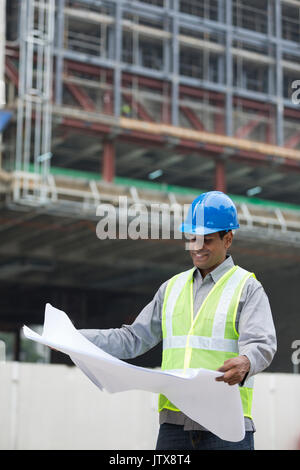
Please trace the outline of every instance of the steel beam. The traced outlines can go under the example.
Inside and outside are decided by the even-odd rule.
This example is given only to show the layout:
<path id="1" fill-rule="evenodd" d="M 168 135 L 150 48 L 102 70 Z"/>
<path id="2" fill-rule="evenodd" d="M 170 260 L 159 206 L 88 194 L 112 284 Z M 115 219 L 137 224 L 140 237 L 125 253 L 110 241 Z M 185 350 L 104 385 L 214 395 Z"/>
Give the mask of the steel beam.
<path id="1" fill-rule="evenodd" d="M 269 100 L 267 95 L 247 92 L 244 90 L 235 89 L 235 96 L 233 96 L 233 103 L 235 104 L 239 103 L 246 107 L 260 111 L 272 111 L 271 105 L 276 103 L 276 100 Z M 219 101 L 220 105 L 223 105 L 224 99 L 224 93 L 221 92 L 217 85 L 213 86 L 214 90 L 199 88 L 199 83 L 196 88 L 196 82 L 192 86 L 184 81 L 185 82 L 180 84 L 180 95 L 186 95 L 198 97 L 200 99 L 208 95 L 212 99 L 215 101 Z M 137 79 L 140 85 L 163 91 L 164 84 L 168 84 L 166 80 L 137 75 L 128 72 L 124 72 L 122 78 L 123 84 L 132 83 L 132 79 Z M 112 75 L 112 70 L 104 69 L 99 66 L 87 64 L 67 60 L 66 62 L 68 69 L 85 72 L 99 77 L 101 72 L 105 71 L 108 75 Z M 289 101 L 283 103 L 286 105 L 284 111 L 285 115 L 300 118 L 300 112 L 297 106 L 294 105 Z"/>
<path id="2" fill-rule="evenodd" d="M 288 148 L 294 148 L 298 146 L 300 142 L 300 131 L 297 132 L 288 138 L 285 142 L 284 146 Z"/>
<path id="3" fill-rule="evenodd" d="M 143 67 L 125 64 L 120 64 L 119 68 L 123 71 L 130 72 L 132 76 L 142 77 L 152 79 L 162 83 L 167 82 L 172 82 L 173 75 L 165 76 L 164 72 Z M 196 89 L 200 88 L 204 91 L 220 94 L 227 94 L 227 87 L 223 84 L 216 83 L 192 78 L 184 76 L 178 76 L 179 84 L 180 87 L 185 86 Z M 74 62 L 75 60 L 80 63 L 86 64 L 87 62 L 97 67 L 101 67 L 109 71 L 114 71 L 116 66 L 115 61 L 99 57 L 89 56 L 85 54 L 77 53 L 70 51 L 64 51 L 64 57 Z M 255 92 L 237 87 L 234 88 L 234 96 L 263 103 L 276 104 L 278 100 L 276 96 L 264 93 Z M 284 106 L 293 109 L 297 108 L 290 99 L 283 101 Z M 230 100 L 227 105 L 230 107 Z"/>
<path id="4" fill-rule="evenodd" d="M 136 113 L 140 119 L 150 122 L 154 122 L 154 120 L 150 115 L 145 109 L 140 102 L 136 101 L 132 95 L 132 94 L 127 93 L 129 94 L 122 92 L 122 96 L 132 108 Z"/>
<path id="5" fill-rule="evenodd" d="M 66 85 L 69 90 L 73 96 L 80 105 L 85 111 L 96 111 L 94 103 L 91 99 L 82 88 L 71 83 L 67 83 Z"/>
<path id="6" fill-rule="evenodd" d="M 262 118 L 265 116 L 261 113 L 260 113 L 256 115 L 256 117 L 252 120 L 251 120 L 246 124 L 237 129 L 235 133 L 235 137 L 240 138 L 244 138 L 248 136 L 262 121 Z"/>
<path id="7" fill-rule="evenodd" d="M 203 124 L 198 118 L 195 114 L 193 110 L 185 106 L 180 106 L 180 109 L 185 116 L 188 120 L 194 129 L 201 130 L 199 131 L 205 130 L 205 128 Z"/>
<path id="8" fill-rule="evenodd" d="M 110 132 L 110 126 L 106 126 L 105 124 L 90 124 L 88 125 L 82 124 L 77 120 L 70 121 L 70 119 L 64 118 L 63 124 L 66 125 L 84 129 L 90 132 L 102 132 L 106 134 Z M 235 97 L 234 101 L 238 100 L 240 102 L 244 105 L 252 108 L 256 108 L 262 111 L 271 110 L 270 105 L 257 102 L 253 102 L 247 99 Z M 82 66 L 84 70 L 88 69 L 90 73 L 92 71 L 96 74 L 100 74 L 100 70 L 96 67 L 85 64 L 71 64 L 79 70 Z M 299 118 L 300 112 L 295 108 L 285 108 L 285 115 L 288 117 Z M 206 91 L 198 90 L 194 88 L 190 88 L 183 86 L 180 89 L 186 93 L 190 91 L 192 96 L 195 93 L 199 93 L 199 96 L 203 96 Z M 147 77 L 140 77 L 141 81 L 146 80 L 148 86 L 152 82 L 157 87 L 163 87 L 163 83 L 156 80 L 150 79 Z M 131 132 L 128 138 L 133 140 L 142 138 L 140 132 Z M 156 137 L 157 142 L 164 142 L 160 137 Z M 152 141 L 150 140 L 154 137 L 149 135 L 147 137 L 147 141 Z M 220 102 L 221 104 L 222 95 L 218 93 L 218 98 L 220 98 Z M 17 77 L 15 73 L 13 76 L 15 81 L 17 81 Z M 129 80 L 130 76 L 128 75 L 127 79 Z M 145 133 L 143 135 L 146 139 L 146 135 Z M 211 95 L 213 98 L 214 96 L 212 93 Z M 188 144 L 187 148 L 190 146 Z M 287 165 L 290 167 L 290 164 Z"/>
<path id="9" fill-rule="evenodd" d="M 14 85 L 17 89 L 19 85 L 19 79 L 18 70 L 12 62 L 8 57 L 6 57 L 5 66 L 5 73 L 10 80 Z"/>

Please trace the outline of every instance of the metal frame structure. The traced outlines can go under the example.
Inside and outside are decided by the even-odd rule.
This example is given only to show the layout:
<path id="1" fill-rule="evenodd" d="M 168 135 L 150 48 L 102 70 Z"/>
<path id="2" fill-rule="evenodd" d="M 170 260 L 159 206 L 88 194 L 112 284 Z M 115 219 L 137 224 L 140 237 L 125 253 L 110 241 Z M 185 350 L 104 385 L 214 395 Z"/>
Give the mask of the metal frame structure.
<path id="1" fill-rule="evenodd" d="M 234 175 L 248 174 L 242 168 L 227 174 L 228 162 L 235 162 L 279 170 L 282 175 L 291 170 L 298 173 L 300 169 L 300 131 L 296 128 L 300 115 L 299 106 L 291 100 L 292 89 L 287 80 L 296 79 L 300 66 L 299 38 L 300 4 L 297 0 L 254 0 L 250 5 L 244 0 L 203 0 L 199 1 L 173 0 L 144 0 L 138 1 L 112 0 L 63 0 L 39 1 L 27 0 L 22 3 L 27 22 L 21 21 L 20 49 L 8 42 L 6 68 L 7 74 L 19 88 L 18 130 L 16 168 L 28 170 L 30 162 L 34 164 L 35 171 L 39 171 L 41 155 L 50 155 L 51 121 L 64 135 L 77 131 L 98 138 L 99 143 L 94 145 L 102 154 L 102 178 L 111 183 L 116 176 L 119 163 L 116 146 L 123 143 L 163 150 L 172 149 L 176 155 L 192 153 L 199 156 L 199 163 L 209 158 L 215 168 L 215 188 L 227 191 L 227 178 L 232 181 Z M 199 167 L 187 169 L 186 175 L 204 171 L 212 164 L 202 163 Z M 54 164 L 70 166 L 70 158 L 57 160 L 54 149 Z M 45 173 L 49 168 L 49 159 L 45 158 L 42 164 Z M 53 59 L 55 67 L 53 90 L 51 84 Z M 49 39 L 55 29 L 54 47 Z M 58 137 L 55 141 L 63 141 L 64 137 Z M 31 144 L 35 148 L 31 156 Z M 23 140 L 23 118 L 25 123 Z"/>
<path id="2" fill-rule="evenodd" d="M 183 0 L 146 0 L 142 1 L 108 0 L 27 0 L 22 3 L 22 13 L 19 52 L 8 44 L 11 56 L 7 56 L 7 74 L 19 88 L 17 136 L 16 181 L 19 181 L 20 170 L 33 171 L 44 176 L 35 178 L 34 191 L 29 188 L 30 175 L 24 176 L 22 185 L 13 194 L 34 204 L 47 202 L 47 195 L 51 194 L 49 202 L 53 202 L 53 178 L 49 172 L 51 149 L 51 125 L 53 120 L 67 134 L 70 129 L 100 137 L 102 143 L 93 146 L 102 151 L 102 179 L 112 183 L 116 174 L 116 143 L 128 142 L 143 147 L 169 148 L 177 154 L 191 152 L 211 159 L 200 170 L 215 164 L 215 188 L 226 192 L 226 165 L 229 161 L 277 167 L 283 171 L 300 171 L 300 132 L 293 127 L 300 116 L 299 107 L 283 94 L 284 74 L 300 70 L 300 57 L 296 30 L 289 28 L 282 9 L 300 7 L 300 2 L 275 0 L 254 1 L 250 6 L 243 0 L 205 0 L 196 2 Z M 261 67 L 265 80 L 256 82 L 250 75 Z M 19 59 L 19 71 L 14 68 L 11 58 Z M 244 168 L 233 171 L 236 176 L 243 175 Z M 52 61 L 56 67 L 52 85 Z M 270 181 L 276 180 L 277 175 L 269 175 Z M 253 15 L 251 21 L 244 11 Z M 192 168 L 185 173 L 196 173 Z M 141 155 L 138 148 L 133 154 Z"/>
<path id="3" fill-rule="evenodd" d="M 249 4 L 243 0 L 204 0 L 199 2 L 180 0 L 150 0 L 138 1 L 112 0 L 55 0 L 55 46 L 53 50 L 55 64 L 54 95 L 54 111 L 61 119 L 61 127 L 101 134 L 103 141 L 102 175 L 109 182 L 115 177 L 115 141 L 124 140 L 139 144 L 147 142 L 163 148 L 166 144 L 182 152 L 192 151 L 214 158 L 216 166 L 215 183 L 219 189 L 226 190 L 226 161 L 232 160 L 269 165 L 273 163 L 285 170 L 299 170 L 299 154 L 300 134 L 295 128 L 300 115 L 299 108 L 291 99 L 292 88 L 287 80 L 296 79 L 300 66 L 300 54 L 297 39 L 297 26 L 300 22 L 291 14 L 300 9 L 296 0 L 266 0 Z M 140 121 L 173 126 L 174 132 L 161 135 L 152 127 L 153 132 L 144 131 L 143 126 L 130 128 L 129 122 L 123 127 L 120 118 L 127 117 L 123 110 L 130 107 L 130 117 Z M 185 139 L 180 137 L 181 127 L 211 133 L 200 141 L 191 134 Z M 42 12 L 50 2 L 34 1 L 34 8 Z M 274 146 L 257 153 L 258 141 Z M 239 139 L 249 139 L 248 149 L 239 148 Z M 234 139 L 228 148 L 228 141 L 220 139 L 223 134 Z M 278 156 L 276 146 L 290 149 Z M 216 141 L 225 145 L 212 145 L 210 139 L 215 136 Z M 12 65 L 8 56 L 7 69 L 11 72 Z M 258 80 L 252 77 L 259 72 Z M 23 74 L 20 62 L 19 73 Z"/>
<path id="4" fill-rule="evenodd" d="M 146 101 L 143 97 L 146 88 L 156 90 L 156 94 L 152 93 L 152 100 L 161 100 L 163 109 L 161 113 L 152 117 L 153 122 L 169 124 L 175 127 L 181 127 L 183 113 L 188 121 L 188 126 L 193 128 L 206 127 L 197 116 L 199 109 L 193 109 L 193 99 L 197 98 L 199 107 L 208 111 L 214 106 L 214 133 L 230 136 L 248 135 L 265 120 L 264 142 L 280 146 L 298 147 L 300 140 L 299 133 L 288 130 L 288 120 L 291 119 L 291 128 L 300 114 L 299 109 L 283 89 L 284 80 L 300 68 L 300 54 L 297 42 L 289 39 L 282 9 L 288 7 L 297 9 L 297 2 L 270 0 L 262 3 L 266 10 L 261 9 L 260 14 L 264 14 L 265 32 L 252 31 L 240 25 L 235 10 L 247 6 L 243 0 L 230 1 L 210 0 L 197 3 L 209 7 L 212 3 L 217 7 L 216 18 L 197 16 L 184 12 L 184 1 L 168 0 L 157 2 L 115 0 L 111 2 L 83 0 L 79 2 L 60 0 L 57 4 L 57 42 L 54 51 L 56 58 L 56 104 L 61 105 L 65 84 L 66 73 L 72 76 L 71 70 L 84 73 L 99 75 L 99 70 L 105 76 L 106 90 L 113 104 L 110 108 L 103 106 L 102 110 L 118 119 L 122 114 L 122 106 L 126 89 L 137 118 L 148 121 L 152 119 L 147 107 L 151 98 Z M 86 52 L 88 39 L 84 35 L 80 46 L 68 41 L 68 26 L 79 20 L 103 26 L 106 35 L 100 38 L 106 45 L 99 48 L 99 54 Z M 182 64 L 179 60 L 192 50 L 204 55 L 210 53 L 214 56 L 217 80 L 210 79 L 209 74 L 202 77 L 187 76 L 182 70 Z M 252 89 L 247 74 L 261 66 L 266 83 L 264 90 Z M 151 45 L 160 44 L 160 64 L 151 63 L 143 56 L 145 39 Z M 83 89 L 78 78 L 77 95 L 71 91 L 84 109 L 88 109 L 89 95 L 88 88 Z M 239 107 L 253 114 L 242 127 L 237 127 Z M 104 173 L 113 176 L 113 151 L 103 150 L 105 154 L 110 153 L 111 157 L 105 159 L 104 167 L 111 166 L 109 170 L 104 169 Z M 130 60 L 125 59 L 127 41 L 131 42 L 132 51 Z M 243 158 L 243 153 L 239 153 L 234 157 Z M 219 176 L 221 164 L 217 164 Z M 298 169 L 298 162 L 292 167 Z M 266 154 L 265 161 L 271 160 Z"/>
<path id="5" fill-rule="evenodd" d="M 172 125 L 178 125 L 179 91 L 178 85 L 195 86 L 216 93 L 222 93 L 226 96 L 228 121 L 232 121 L 232 102 L 230 95 L 275 105 L 277 110 L 277 129 L 280 127 L 282 115 L 279 111 L 283 104 L 287 108 L 295 108 L 290 100 L 283 98 L 282 77 L 285 69 L 297 67 L 296 62 L 300 63 L 300 54 L 297 42 L 290 41 L 282 37 L 282 5 L 292 3 L 279 0 L 269 0 L 265 14 L 268 19 L 268 32 L 264 34 L 232 25 L 232 4 L 231 0 L 224 2 L 220 0 L 218 4 L 220 21 L 214 21 L 182 13 L 179 8 L 179 0 L 161 2 L 163 7 L 154 6 L 147 2 L 115 0 L 110 2 L 103 1 L 85 0 L 76 3 L 77 8 L 65 7 L 65 0 L 59 0 L 58 4 L 57 23 L 58 32 L 55 53 L 62 59 L 69 59 L 96 65 L 113 70 L 115 81 L 114 92 L 115 112 L 116 116 L 120 115 L 121 99 L 118 85 L 120 70 L 150 78 L 167 81 L 172 84 Z M 144 20 L 153 21 L 161 25 L 161 30 L 156 29 L 156 35 L 161 33 L 161 42 L 164 48 L 164 62 L 160 70 L 151 69 L 138 63 L 128 64 L 121 62 L 122 52 L 122 32 L 125 28 L 134 31 L 137 25 L 132 21 L 121 19 L 126 15 L 135 15 Z M 208 80 L 194 79 L 180 74 L 178 62 L 179 52 L 179 43 L 183 43 L 189 39 L 180 33 L 183 28 L 190 31 L 192 38 L 192 33 L 216 35 L 220 34 L 219 42 L 224 41 L 225 47 L 210 41 L 202 41 L 202 47 L 214 48 L 218 56 L 218 68 L 222 69 L 224 61 L 226 73 L 221 75 L 217 83 Z M 62 48 L 64 17 L 76 17 L 86 21 L 107 23 L 111 25 L 114 33 L 114 47 L 108 47 L 106 58 L 99 55 L 90 56 L 86 53 L 74 53 L 70 50 Z M 243 79 L 237 79 L 238 86 L 233 85 L 232 67 L 233 57 L 243 57 L 253 63 L 257 60 L 272 67 L 276 66 L 276 87 L 268 72 L 268 92 L 252 92 L 243 86 Z M 89 16 L 84 16 L 84 9 L 79 9 L 78 4 L 100 8 L 110 8 L 111 15 L 101 15 L 91 12 Z M 273 50 L 273 54 L 252 53 L 245 51 L 241 48 L 231 47 L 234 41 L 266 51 Z M 143 35 L 154 36 L 155 28 L 144 26 L 139 28 L 139 33 Z M 62 87 L 62 66 L 57 68 L 56 80 L 57 90 Z M 295 56 L 295 64 L 286 60 L 282 61 L 283 54 Z M 272 31 L 272 18 L 268 12 L 275 17 L 276 29 Z M 277 142 L 278 146 L 283 144 L 279 131 Z M 194 47 L 201 48 L 201 41 L 194 41 Z M 224 20 L 224 5 L 226 6 Z"/>

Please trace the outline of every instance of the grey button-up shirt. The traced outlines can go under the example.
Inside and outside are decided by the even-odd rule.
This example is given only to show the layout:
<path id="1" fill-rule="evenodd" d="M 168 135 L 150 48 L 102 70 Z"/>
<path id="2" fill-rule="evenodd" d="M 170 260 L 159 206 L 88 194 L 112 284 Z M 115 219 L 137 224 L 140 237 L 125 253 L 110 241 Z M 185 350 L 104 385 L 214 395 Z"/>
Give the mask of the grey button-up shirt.
<path id="1" fill-rule="evenodd" d="M 245 283 L 241 296 L 236 317 L 236 329 L 239 334 L 238 345 L 240 355 L 246 355 L 250 362 L 250 369 L 247 376 L 249 378 L 262 371 L 270 365 L 277 348 L 276 335 L 268 298 L 260 282 L 251 276 Z M 167 280 L 159 288 L 151 302 L 147 304 L 134 321 L 132 325 L 124 325 L 120 328 L 94 330 L 80 330 L 85 337 L 108 353 L 120 359 L 129 359 L 139 356 L 157 345 L 162 339 L 162 330 L 161 326 L 162 312 L 165 290 L 169 280 Z M 226 260 L 203 278 L 199 269 L 194 270 L 193 288 L 194 302 L 194 316 L 197 314 L 204 300 L 214 285 L 234 264 L 231 256 L 227 255 Z M 204 428 L 180 412 L 164 409 L 160 413 L 160 425 L 165 422 L 183 425 L 185 430 L 203 430 Z M 251 419 L 245 418 L 246 430 L 255 430 L 254 424 Z"/>

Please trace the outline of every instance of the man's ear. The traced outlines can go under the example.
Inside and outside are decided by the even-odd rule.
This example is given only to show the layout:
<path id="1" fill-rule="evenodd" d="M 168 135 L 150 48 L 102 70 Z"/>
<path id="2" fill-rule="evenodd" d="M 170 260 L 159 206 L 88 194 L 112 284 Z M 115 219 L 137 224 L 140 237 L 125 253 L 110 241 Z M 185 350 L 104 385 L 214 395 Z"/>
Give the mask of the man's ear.
<path id="1" fill-rule="evenodd" d="M 233 240 L 233 234 L 231 230 L 226 234 L 224 236 L 224 245 L 227 251 L 231 245 Z"/>

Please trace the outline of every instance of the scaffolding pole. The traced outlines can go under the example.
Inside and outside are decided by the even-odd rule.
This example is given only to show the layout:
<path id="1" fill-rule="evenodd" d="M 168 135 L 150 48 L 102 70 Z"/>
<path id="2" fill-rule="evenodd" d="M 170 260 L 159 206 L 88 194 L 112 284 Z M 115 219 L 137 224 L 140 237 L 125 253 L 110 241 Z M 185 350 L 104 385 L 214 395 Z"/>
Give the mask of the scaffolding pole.
<path id="1" fill-rule="evenodd" d="M 5 30 L 6 16 L 5 12 L 6 8 L 6 0 L 0 0 L 0 110 L 5 104 L 5 83 L 4 79 L 5 65 Z"/>

